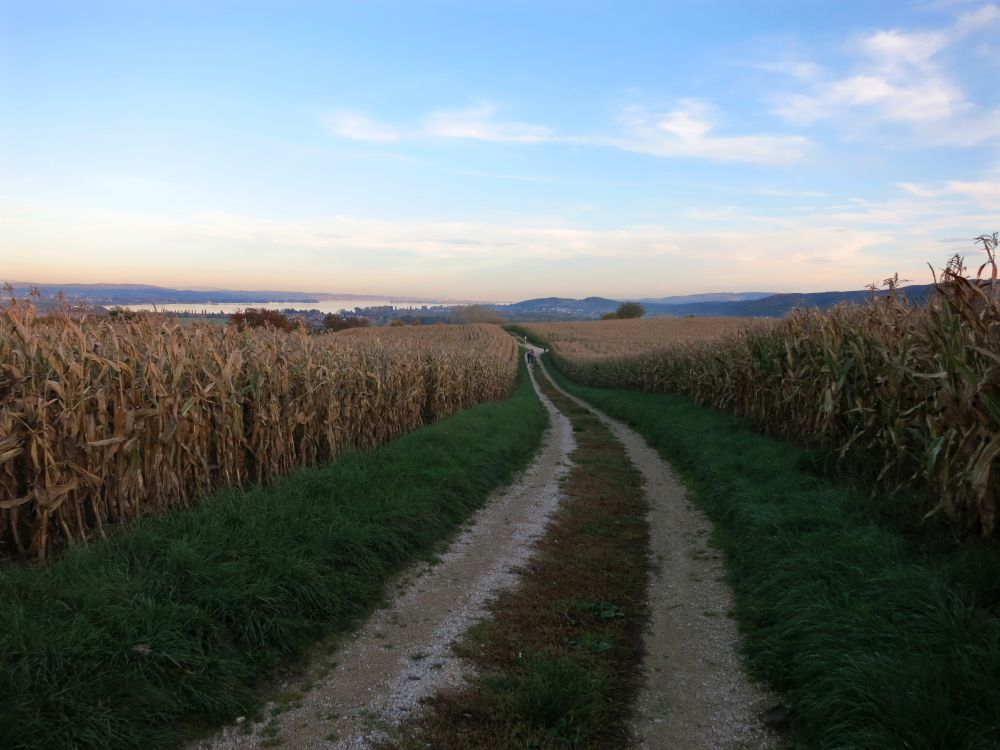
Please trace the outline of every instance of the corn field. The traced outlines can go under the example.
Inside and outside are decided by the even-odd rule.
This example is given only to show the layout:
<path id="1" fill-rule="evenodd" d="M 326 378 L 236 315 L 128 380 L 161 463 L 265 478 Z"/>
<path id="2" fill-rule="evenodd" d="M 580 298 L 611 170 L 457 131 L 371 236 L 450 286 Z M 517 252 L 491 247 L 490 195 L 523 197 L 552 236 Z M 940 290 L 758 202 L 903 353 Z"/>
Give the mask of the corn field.
<path id="1" fill-rule="evenodd" d="M 571 360 L 578 365 L 585 363 L 592 365 L 615 361 L 628 361 L 633 357 L 654 355 L 658 352 L 672 352 L 679 346 L 700 345 L 717 340 L 751 326 L 766 326 L 772 324 L 770 320 L 734 317 L 664 317 L 521 324 L 514 327 L 529 331 L 534 338 L 555 347 L 562 358 Z"/>
<path id="2" fill-rule="evenodd" d="M 268 481 L 292 469 L 325 460 L 349 449 L 367 449 L 462 408 L 506 396 L 512 390 L 517 368 L 516 343 L 498 327 L 486 325 L 378 329 L 312 336 L 257 329 L 241 330 L 201 325 L 183 327 L 166 318 L 142 317 L 136 320 L 36 319 L 32 306 L 14 301 L 0 313 L 0 556 L 46 556 L 68 543 L 86 539 L 141 514 L 187 507 L 214 489 Z"/>
<path id="3" fill-rule="evenodd" d="M 525 327 L 550 346 L 557 365 L 572 378 L 600 387 L 623 387 L 683 395 L 705 405 L 740 415 L 771 433 L 837 451 L 842 458 L 867 471 L 879 487 L 893 491 L 907 490 L 920 506 L 910 509 L 923 517 L 944 517 L 954 536 L 996 537 L 1000 473 L 1000 299 L 997 295 L 996 236 L 979 238 L 989 258 L 971 279 L 960 258 L 953 258 L 937 280 L 939 292 L 926 307 L 911 306 L 894 293 L 859 306 L 844 306 L 825 312 L 798 310 L 775 324 L 755 324 L 715 339 L 660 344 L 646 353 L 599 356 L 569 335 L 565 348 L 557 325 Z M 609 329 L 609 337 L 623 334 Z"/>

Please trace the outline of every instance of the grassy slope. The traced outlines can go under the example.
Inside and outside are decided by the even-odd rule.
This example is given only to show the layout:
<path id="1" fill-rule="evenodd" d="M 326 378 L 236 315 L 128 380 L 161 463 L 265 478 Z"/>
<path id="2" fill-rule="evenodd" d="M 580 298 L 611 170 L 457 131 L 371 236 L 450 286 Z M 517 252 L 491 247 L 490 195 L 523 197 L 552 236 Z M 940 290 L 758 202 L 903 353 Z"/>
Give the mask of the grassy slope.
<path id="1" fill-rule="evenodd" d="M 805 748 L 1000 748 L 1000 623 L 996 595 L 998 556 L 995 550 L 973 549 L 935 556 L 920 554 L 901 534 L 878 520 L 864 498 L 811 472 L 808 452 L 754 432 L 733 417 L 713 412 L 676 397 L 582 387 L 559 379 L 568 389 L 637 429 L 655 448 L 686 475 L 698 501 L 712 517 L 727 556 L 751 670 L 780 690 L 793 716 L 792 745 Z"/>
<path id="2" fill-rule="evenodd" d="M 540 441 L 547 418 L 522 371 L 515 394 L 505 401 L 475 407 L 367 453 L 346 456 L 324 467 L 297 472 L 267 488 L 218 494 L 194 510 L 141 520 L 109 540 L 73 549 L 48 569 L 10 566 L 0 571 L 0 747 L 10 750 L 25 748 L 161 748 L 176 745 L 187 726 L 220 722 L 252 709 L 259 680 L 323 634 L 348 628 L 380 599 L 386 578 L 416 557 L 429 555 L 491 492 L 527 463 Z"/>

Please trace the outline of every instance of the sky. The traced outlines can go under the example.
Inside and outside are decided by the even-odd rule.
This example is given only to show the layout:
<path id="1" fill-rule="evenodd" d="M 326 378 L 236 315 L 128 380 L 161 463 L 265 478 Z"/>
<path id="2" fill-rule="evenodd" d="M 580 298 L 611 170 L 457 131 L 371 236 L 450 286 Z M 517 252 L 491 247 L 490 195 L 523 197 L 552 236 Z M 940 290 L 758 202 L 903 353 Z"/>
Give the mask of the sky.
<path id="1" fill-rule="evenodd" d="M 635 298 L 714 291 L 812 291 L 859 288 L 894 274 L 921 284 L 955 252 L 979 263 L 971 238 L 1000 229 L 1000 6 L 962 0 L 733 2 L 441 1 L 407 2 L 64 2 L 0 0 L 0 279 L 49 283 L 98 282 L 399 295 L 508 301 L 547 295 Z"/>

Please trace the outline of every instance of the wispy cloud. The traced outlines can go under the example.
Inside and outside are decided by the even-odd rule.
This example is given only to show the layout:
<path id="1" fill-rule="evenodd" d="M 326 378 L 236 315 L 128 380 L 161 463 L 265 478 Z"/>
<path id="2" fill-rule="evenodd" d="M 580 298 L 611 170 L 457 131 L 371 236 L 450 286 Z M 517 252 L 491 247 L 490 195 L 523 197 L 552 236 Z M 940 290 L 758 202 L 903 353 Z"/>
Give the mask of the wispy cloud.
<path id="1" fill-rule="evenodd" d="M 429 137 L 467 139 L 485 141 L 525 143 L 537 143 L 553 140 L 554 136 L 551 130 L 545 126 L 521 122 L 500 120 L 496 118 L 496 106 L 487 101 L 481 101 L 469 108 L 434 112 L 427 116 L 420 133 Z"/>
<path id="2" fill-rule="evenodd" d="M 978 181 L 949 181 L 946 186 L 947 194 L 954 195 L 967 196 L 975 200 L 984 208 L 996 211 L 1000 203 L 1000 180 L 980 180 Z"/>
<path id="3" fill-rule="evenodd" d="M 608 144 L 625 150 L 665 157 L 682 157 L 705 158 L 709 160 L 767 164 L 789 164 L 801 159 L 809 141 L 802 136 L 761 134 L 741 135 L 718 135 L 710 107 L 702 100 L 686 99 L 680 101 L 675 109 L 664 112 L 654 112 L 642 106 L 629 106 L 620 118 L 626 135 L 609 139 Z"/>
<path id="4" fill-rule="evenodd" d="M 331 133 L 340 137 L 355 140 L 375 142 L 393 142 L 400 139 L 400 132 L 391 126 L 377 122 L 366 116 L 355 112 L 337 111 L 326 114 L 323 118 L 323 123 Z"/>
<path id="5" fill-rule="evenodd" d="M 799 58 L 791 58 L 783 60 L 772 60 L 755 64 L 754 67 L 767 71 L 786 75 L 804 82 L 813 82 L 822 79 L 825 75 L 824 69 L 817 63 Z"/>
<path id="6" fill-rule="evenodd" d="M 177 268 L 197 268 L 220 283 L 262 283 L 317 290 L 404 292 L 417 286 L 433 294 L 461 288 L 465 297 L 521 298 L 532 293 L 579 295 L 585 293 L 645 295 L 657 289 L 654 279 L 669 278 L 690 291 L 725 288 L 744 283 L 782 285 L 790 289 L 853 288 L 897 270 L 910 278 L 923 278 L 924 262 L 939 260 L 942 239 L 986 231 L 992 212 L 975 210 L 958 193 L 978 190 L 978 185 L 955 182 L 939 188 L 956 196 L 908 196 L 885 202 L 852 201 L 793 216 L 735 208 L 690 210 L 681 224 L 630 224 L 614 227 L 582 226 L 541 216 L 522 216 L 505 222 L 397 220 L 343 216 L 295 220 L 222 212 L 199 212 L 180 215 L 4 203 L 0 209 L 0 240 L 22 251 L 6 271 L 30 279 L 40 265 L 81 279 L 93 277 L 92 259 L 98 252 L 106 262 L 99 268 L 104 280 L 133 281 L 154 278 L 181 284 Z M 237 281 L 230 258 L 242 258 L 255 276 Z M 622 268 L 644 272 L 622 274 Z"/>
<path id="7" fill-rule="evenodd" d="M 683 99 L 672 109 L 658 112 L 639 105 L 628 106 L 620 113 L 618 133 L 592 135 L 560 134 L 544 125 L 499 118 L 496 106 L 486 100 L 464 109 L 434 111 L 424 117 L 419 125 L 408 128 L 381 124 L 363 114 L 340 112 L 327 115 L 323 121 L 333 134 L 343 138 L 366 141 L 386 141 L 406 139 L 450 139 L 522 144 L 558 143 L 595 147 L 607 147 L 661 157 L 701 158 L 715 161 L 766 164 L 789 164 L 801 159 L 809 143 L 803 136 L 778 134 L 718 134 L 714 110 L 705 100 Z"/>
<path id="8" fill-rule="evenodd" d="M 787 94 L 780 97 L 775 112 L 784 119 L 799 125 L 810 125 L 818 120 L 836 116 L 851 108 L 870 108 L 879 119 L 916 123 L 947 120 L 966 110 L 969 106 L 955 84 L 939 76 L 911 83 L 890 82 L 884 75 L 859 74 L 824 84 L 816 94 Z"/>
<path id="9" fill-rule="evenodd" d="M 466 108 L 434 111 L 425 116 L 418 125 L 398 126 L 379 122 L 363 113 L 340 110 L 326 114 L 322 119 L 326 128 L 336 136 L 352 140 L 379 142 L 389 142 L 407 139 L 452 139 L 533 144 L 557 139 L 548 127 L 540 125 L 497 118 L 497 106 L 486 100 L 480 100 L 473 106 Z"/>
<path id="10" fill-rule="evenodd" d="M 853 124 L 859 115 L 866 115 L 874 121 L 900 124 L 908 127 L 925 139 L 942 144 L 971 145 L 1000 136 L 1000 109 L 985 110 L 969 98 L 962 86 L 942 59 L 942 54 L 964 39 L 1000 23 L 1000 8 L 992 4 L 958 15 L 953 23 L 945 28 L 913 31 L 894 29 L 881 30 L 856 37 L 849 46 L 853 56 L 853 69 L 849 75 L 832 75 L 812 62 L 799 60 L 769 63 L 764 67 L 793 77 L 805 85 L 805 90 L 784 92 L 775 97 L 773 111 L 786 121 L 800 125 L 849 117 Z"/>
<path id="11" fill-rule="evenodd" d="M 925 198 L 935 198 L 952 196 L 969 199 L 985 209 L 996 211 L 1000 203 L 1000 170 L 995 177 L 990 179 L 968 180 L 950 180 L 939 186 L 931 186 L 905 182 L 897 183 L 897 187 L 912 195 Z"/>
<path id="12" fill-rule="evenodd" d="M 447 169 L 448 172 L 459 175 L 473 177 L 481 177 L 490 179 L 503 180 L 526 182 L 556 182 L 563 181 L 562 178 L 546 175 L 541 175 L 510 173 L 494 172 L 482 170 L 466 169 Z"/>

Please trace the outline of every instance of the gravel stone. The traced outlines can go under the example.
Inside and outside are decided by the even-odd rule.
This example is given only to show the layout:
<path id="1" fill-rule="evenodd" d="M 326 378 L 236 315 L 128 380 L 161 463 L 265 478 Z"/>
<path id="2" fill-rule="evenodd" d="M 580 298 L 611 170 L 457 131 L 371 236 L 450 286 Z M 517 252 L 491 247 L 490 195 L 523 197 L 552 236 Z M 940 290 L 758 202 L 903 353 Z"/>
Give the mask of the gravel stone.
<path id="1" fill-rule="evenodd" d="M 740 636 L 735 622 L 729 615 L 734 603 L 721 554 L 709 544 L 713 527 L 709 519 L 687 499 L 686 490 L 659 455 L 637 432 L 556 386 L 560 391 L 599 417 L 625 446 L 628 457 L 644 477 L 644 488 L 650 505 L 649 522 L 654 574 L 647 594 L 652 618 L 645 638 L 644 682 L 632 725 L 637 749 L 656 750 L 762 750 L 778 747 L 778 737 L 768 727 L 764 716 L 778 703 L 773 695 L 746 675 L 740 655 Z"/>
<path id="2" fill-rule="evenodd" d="M 486 607 L 500 592 L 516 584 L 519 568 L 527 561 L 561 499 L 560 483 L 570 468 L 569 456 L 576 446 L 569 421 L 539 392 L 551 420 L 538 455 L 522 475 L 481 509 L 435 565 L 419 564 L 400 580 L 400 593 L 389 607 L 376 611 L 359 631 L 336 652 L 337 665 L 324 676 L 311 674 L 289 684 L 293 690 L 309 681 L 312 685 L 295 704 L 271 718 L 275 704 L 265 705 L 262 721 L 227 727 L 215 737 L 189 745 L 192 750 L 227 750 L 262 747 L 275 730 L 263 731 L 267 724 L 276 725 L 281 747 L 291 749 L 359 750 L 372 747 L 388 736 L 391 729 L 420 709 L 420 700 L 442 690 L 462 686 L 472 667 L 453 654 L 452 643 L 470 627 L 487 615 Z M 531 371 L 532 385 L 539 391 Z"/>

